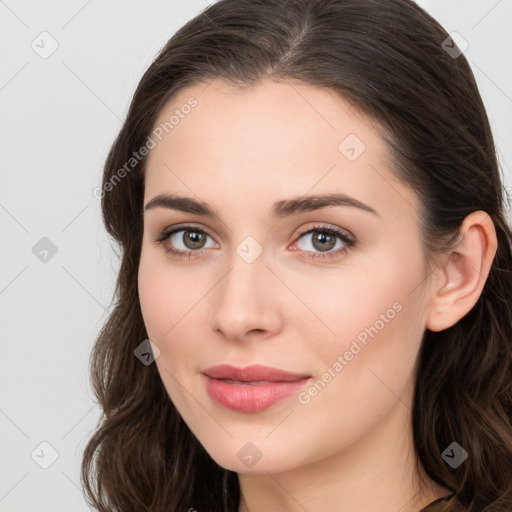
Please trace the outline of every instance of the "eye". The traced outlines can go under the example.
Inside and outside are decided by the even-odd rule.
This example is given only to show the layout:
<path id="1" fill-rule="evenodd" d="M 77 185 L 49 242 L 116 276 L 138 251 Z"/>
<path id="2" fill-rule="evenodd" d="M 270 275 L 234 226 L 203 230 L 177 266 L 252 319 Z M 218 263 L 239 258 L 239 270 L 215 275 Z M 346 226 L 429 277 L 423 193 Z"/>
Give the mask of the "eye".
<path id="1" fill-rule="evenodd" d="M 311 235 L 311 242 L 305 243 L 299 252 L 305 253 L 305 257 L 311 259 L 320 259 L 331 258 L 342 255 L 356 246 L 356 242 L 352 235 L 333 227 L 322 225 L 317 225 L 305 231 L 300 234 L 298 241 L 305 239 Z M 213 245 L 207 246 L 205 244 L 210 235 L 203 230 L 193 225 L 183 225 L 165 229 L 153 242 L 160 243 L 165 247 L 165 252 L 179 258 L 183 257 L 194 258 L 202 256 Z M 307 248 L 319 251 L 315 253 Z M 337 246 L 337 250 L 331 251 Z M 336 244 L 339 240 L 340 244 Z"/>
<path id="2" fill-rule="evenodd" d="M 208 248 L 204 245 L 207 238 L 211 238 L 205 231 L 193 226 L 188 225 L 170 228 L 163 231 L 154 241 L 163 245 L 165 249 L 165 252 L 177 257 L 187 257 L 191 258 L 200 256 L 204 253 L 203 249 Z"/>
<path id="3" fill-rule="evenodd" d="M 302 232 L 298 239 L 300 241 L 309 238 L 311 239 L 300 248 L 301 252 L 305 252 L 305 257 L 312 259 L 321 259 L 330 258 L 342 255 L 355 247 L 356 243 L 354 238 L 340 229 L 323 225 L 317 225 L 303 232 Z M 312 252 L 306 249 L 311 249 L 321 251 L 318 253 Z M 337 246 L 337 250 L 331 251 Z"/>

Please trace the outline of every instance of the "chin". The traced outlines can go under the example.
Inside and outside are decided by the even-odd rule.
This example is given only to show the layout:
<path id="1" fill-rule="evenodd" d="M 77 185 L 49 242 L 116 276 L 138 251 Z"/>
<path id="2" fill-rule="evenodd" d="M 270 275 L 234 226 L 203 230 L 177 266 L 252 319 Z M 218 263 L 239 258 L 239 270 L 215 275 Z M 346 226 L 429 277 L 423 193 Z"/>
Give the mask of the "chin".
<path id="1" fill-rule="evenodd" d="M 290 450 L 285 450 L 281 442 L 279 446 L 273 446 L 272 442 L 268 440 L 259 440 L 254 436 L 252 437 L 253 441 L 249 440 L 251 437 L 244 437 L 242 441 L 241 438 L 235 439 L 230 439 L 229 444 L 215 443 L 215 446 L 207 446 L 203 445 L 215 462 L 220 466 L 228 470 L 245 474 L 255 474 L 278 473 L 288 471 L 298 466 L 307 462 L 295 456 L 299 453 L 290 446 Z M 296 452 L 294 457 L 292 452 Z"/>

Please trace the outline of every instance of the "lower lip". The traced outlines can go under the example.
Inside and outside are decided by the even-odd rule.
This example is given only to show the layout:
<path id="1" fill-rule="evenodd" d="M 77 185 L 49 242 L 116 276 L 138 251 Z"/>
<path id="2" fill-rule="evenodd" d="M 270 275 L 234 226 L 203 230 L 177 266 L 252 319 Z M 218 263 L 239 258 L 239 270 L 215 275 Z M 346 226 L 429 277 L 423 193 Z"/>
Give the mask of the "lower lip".
<path id="1" fill-rule="evenodd" d="M 206 382 L 206 388 L 211 398 L 219 404 L 229 409 L 244 412 L 257 412 L 268 408 L 278 402 L 303 388 L 309 380 L 309 378 L 288 382 L 271 382 L 253 385 L 249 384 L 234 384 L 204 375 Z"/>

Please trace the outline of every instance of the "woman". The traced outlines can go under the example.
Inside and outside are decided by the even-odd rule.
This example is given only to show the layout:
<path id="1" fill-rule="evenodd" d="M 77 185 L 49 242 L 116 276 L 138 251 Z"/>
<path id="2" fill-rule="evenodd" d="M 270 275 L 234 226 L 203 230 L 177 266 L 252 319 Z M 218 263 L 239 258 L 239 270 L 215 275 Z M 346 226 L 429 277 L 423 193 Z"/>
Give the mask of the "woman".
<path id="1" fill-rule="evenodd" d="M 93 383 L 105 415 L 84 452 L 82 478 L 90 503 L 100 511 L 361 511 L 365 512 L 512 511 L 512 278 L 511 235 L 504 213 L 503 189 L 488 119 L 469 65 L 442 27 L 413 2 L 402 0 L 220 0 L 182 27 L 168 42 L 143 77 L 135 93 L 126 120 L 106 162 L 101 195 L 105 226 L 123 250 L 115 307 L 98 338 L 91 360 Z"/>

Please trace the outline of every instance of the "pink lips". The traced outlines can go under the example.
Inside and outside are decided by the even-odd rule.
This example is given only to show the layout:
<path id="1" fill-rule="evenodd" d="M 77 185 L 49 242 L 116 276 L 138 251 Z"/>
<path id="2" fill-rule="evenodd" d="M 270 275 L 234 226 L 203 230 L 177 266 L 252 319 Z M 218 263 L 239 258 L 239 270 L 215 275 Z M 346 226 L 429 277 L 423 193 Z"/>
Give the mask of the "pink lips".
<path id="1" fill-rule="evenodd" d="M 253 365 L 242 368 L 224 364 L 203 370 L 207 390 L 211 398 L 224 407 L 242 412 L 257 412 L 265 409 L 304 387 L 311 375 L 291 373 L 280 369 L 259 365 Z"/>

